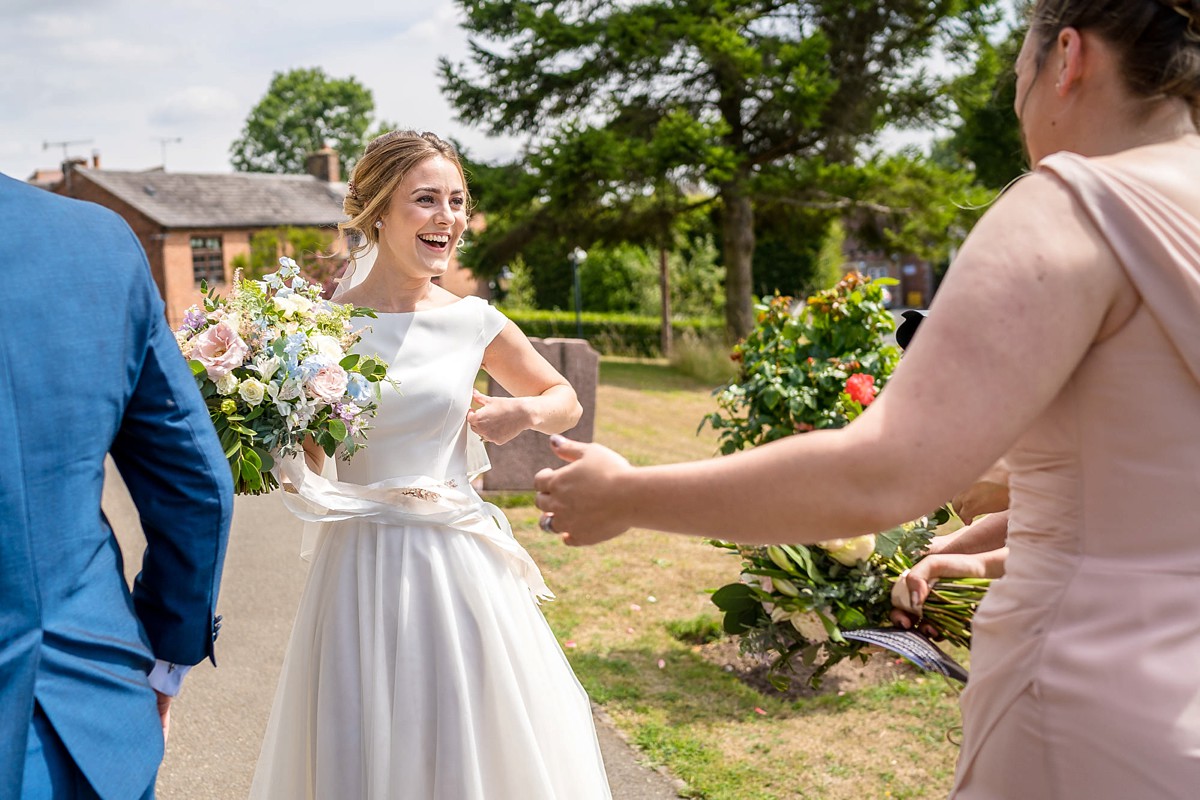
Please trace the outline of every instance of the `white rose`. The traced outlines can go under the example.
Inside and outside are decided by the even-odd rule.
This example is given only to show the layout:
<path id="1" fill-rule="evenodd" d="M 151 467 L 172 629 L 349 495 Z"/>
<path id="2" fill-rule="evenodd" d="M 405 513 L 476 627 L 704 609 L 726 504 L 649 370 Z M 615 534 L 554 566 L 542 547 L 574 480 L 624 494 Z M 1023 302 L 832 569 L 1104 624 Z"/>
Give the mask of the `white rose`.
<path id="1" fill-rule="evenodd" d="M 873 534 L 846 539 L 835 539 L 818 545 L 827 550 L 831 558 L 846 566 L 853 566 L 859 561 L 867 560 L 874 552 L 876 542 Z"/>
<path id="2" fill-rule="evenodd" d="M 238 390 L 239 394 L 244 401 L 253 407 L 259 405 L 263 400 L 266 393 L 266 385 L 257 379 L 249 378 L 241 382 Z"/>
<path id="3" fill-rule="evenodd" d="M 316 334 L 308 338 L 309 342 L 314 349 L 316 353 L 326 358 L 335 363 L 340 362 L 345 356 L 338 340 L 333 337 L 323 334 Z"/>
<path id="4" fill-rule="evenodd" d="M 238 389 L 239 379 L 231 371 L 223 375 L 215 382 L 217 390 L 220 395 L 227 396 L 232 394 Z"/>
<path id="5" fill-rule="evenodd" d="M 313 303 L 301 294 L 290 294 L 281 297 L 277 295 L 271 299 L 278 309 L 286 315 L 295 314 L 303 314 L 312 308 Z"/>

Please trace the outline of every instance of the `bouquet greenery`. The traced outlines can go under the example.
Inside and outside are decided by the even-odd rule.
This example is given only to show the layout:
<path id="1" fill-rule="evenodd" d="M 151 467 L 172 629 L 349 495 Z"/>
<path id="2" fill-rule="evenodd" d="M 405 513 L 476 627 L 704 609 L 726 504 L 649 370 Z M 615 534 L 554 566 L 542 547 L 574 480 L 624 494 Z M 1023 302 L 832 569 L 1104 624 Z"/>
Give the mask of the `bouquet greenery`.
<path id="1" fill-rule="evenodd" d="M 900 349 L 887 340 L 896 325 L 884 302 L 882 286 L 897 283 L 892 279 L 872 280 L 852 271 L 833 288 L 816 294 L 794 311 L 792 298 L 777 296 L 757 306 L 757 325 L 732 355 L 740 363 L 739 376 L 717 391 L 718 410 L 701 421 L 717 430 L 723 455 L 812 430 L 843 427 L 864 411 L 887 382 L 900 359 Z M 867 660 L 866 643 L 845 639 L 843 631 L 888 625 L 892 583 L 924 553 L 936 528 L 953 514 L 945 509 L 884 533 L 808 546 L 746 547 L 716 540 L 712 544 L 738 553 L 743 560 L 741 581 L 717 589 L 712 601 L 724 612 L 724 629 L 741 637 L 742 651 L 777 655 L 770 676 L 779 686 L 787 685 L 786 669 L 798 655 L 806 666 L 817 665 L 810 681 L 816 686 L 829 668 L 851 655 Z M 971 616 L 987 585 L 987 580 L 941 580 L 924 605 L 925 618 L 953 644 L 969 644 Z"/>
<path id="2" fill-rule="evenodd" d="M 952 512 L 945 506 L 936 513 L 886 532 L 849 539 L 836 539 L 811 546 L 797 545 L 750 547 L 721 542 L 715 544 L 738 553 L 744 562 L 740 581 L 718 589 L 711 600 L 724 612 L 724 630 L 742 637 L 743 651 L 778 655 L 769 673 L 772 683 L 786 688 L 788 668 L 797 655 L 806 667 L 816 666 L 809 681 L 816 687 L 831 666 L 851 656 L 867 661 L 866 643 L 845 638 L 842 632 L 889 625 L 891 585 L 918 560 L 927 548 L 937 526 L 951 519 Z M 966 647 L 970 642 L 970 620 L 990 581 L 984 579 L 940 579 L 924 602 L 923 619 L 939 631 L 948 643 Z M 820 625 L 808 624 L 815 618 Z"/>
<path id="3" fill-rule="evenodd" d="M 320 287 L 301 278 L 295 260 L 280 258 L 280 270 L 257 280 L 245 280 L 236 272 L 229 297 L 220 297 L 205 284 L 203 307 L 190 307 L 175 335 L 184 356 L 188 359 L 231 468 L 238 494 L 263 494 L 279 486 L 271 471 L 276 457 L 299 454 L 305 437 L 312 437 L 331 458 L 338 449 L 346 460 L 365 444 L 367 422 L 377 412 L 378 382 L 385 379 L 388 367 L 382 360 L 349 352 L 360 337 L 349 320 L 356 317 L 375 317 L 373 310 L 322 300 Z"/>

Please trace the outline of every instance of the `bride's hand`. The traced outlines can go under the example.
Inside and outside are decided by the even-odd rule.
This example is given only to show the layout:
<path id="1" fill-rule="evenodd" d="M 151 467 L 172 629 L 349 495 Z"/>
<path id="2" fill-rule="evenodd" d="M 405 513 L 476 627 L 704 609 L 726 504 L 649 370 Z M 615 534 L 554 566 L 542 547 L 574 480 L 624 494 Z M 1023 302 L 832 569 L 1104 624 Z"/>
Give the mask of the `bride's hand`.
<path id="1" fill-rule="evenodd" d="M 530 415 L 526 407 L 526 398 L 492 397 L 473 390 L 473 403 L 478 406 L 467 413 L 467 421 L 470 428 L 486 442 L 502 445 L 510 441 L 522 432 L 531 427 Z"/>

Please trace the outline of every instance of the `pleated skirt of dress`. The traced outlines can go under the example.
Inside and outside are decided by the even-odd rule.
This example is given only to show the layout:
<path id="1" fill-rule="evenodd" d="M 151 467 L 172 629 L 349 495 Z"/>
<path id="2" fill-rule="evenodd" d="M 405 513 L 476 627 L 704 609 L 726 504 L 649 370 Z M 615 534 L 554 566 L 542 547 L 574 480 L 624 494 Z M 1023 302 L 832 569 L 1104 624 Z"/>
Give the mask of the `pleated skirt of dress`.
<path id="1" fill-rule="evenodd" d="M 524 582 L 515 576 L 499 553 L 478 536 L 442 527 L 392 526 L 356 519 L 328 524 L 320 538 L 290 640 L 250 797 L 265 800 L 607 800 L 610 796 L 588 698 Z"/>

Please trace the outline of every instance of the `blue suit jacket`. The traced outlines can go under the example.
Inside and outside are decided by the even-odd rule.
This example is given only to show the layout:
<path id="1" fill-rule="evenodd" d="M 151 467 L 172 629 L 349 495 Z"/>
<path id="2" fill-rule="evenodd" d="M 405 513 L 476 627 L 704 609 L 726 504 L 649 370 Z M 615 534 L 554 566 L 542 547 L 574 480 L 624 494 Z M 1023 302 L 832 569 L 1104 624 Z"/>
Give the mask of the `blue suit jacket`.
<path id="1" fill-rule="evenodd" d="M 191 665 L 212 655 L 215 605 L 232 507 L 232 478 L 202 400 L 165 320 L 161 301 L 139 243 L 120 217 L 98 205 L 69 200 L 0 175 L 0 797 L 15 797 L 20 790 L 30 720 L 36 699 L 83 774 L 104 800 L 141 796 L 153 779 L 164 751 L 154 696 L 146 677 L 156 658 Z M 148 545 L 132 594 L 125 583 L 119 546 L 100 508 L 105 456 L 110 451 L 138 509 Z"/>

